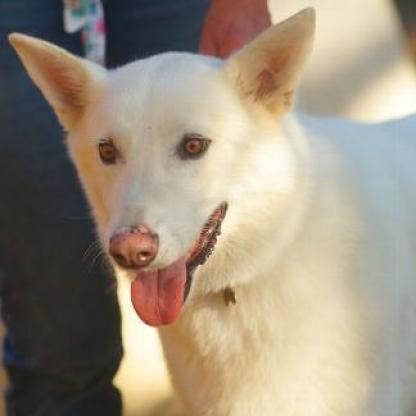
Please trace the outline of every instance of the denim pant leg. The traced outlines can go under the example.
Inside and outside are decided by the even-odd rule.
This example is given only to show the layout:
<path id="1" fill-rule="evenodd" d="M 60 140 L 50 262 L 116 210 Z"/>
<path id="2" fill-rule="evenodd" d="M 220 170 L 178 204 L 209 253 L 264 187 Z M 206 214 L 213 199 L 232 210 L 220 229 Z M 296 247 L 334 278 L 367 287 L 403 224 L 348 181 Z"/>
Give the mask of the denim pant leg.
<path id="1" fill-rule="evenodd" d="M 96 240 L 93 225 L 74 171 L 68 159 L 64 145 L 64 136 L 51 110 L 27 76 L 16 56 L 6 41 L 6 33 L 18 31 L 48 39 L 77 53 L 82 51 L 79 35 L 69 36 L 62 32 L 62 2 L 55 0 L 0 0 L 0 261 L 0 290 L 2 314 L 7 330 L 4 360 L 11 384 L 7 397 L 7 410 L 9 416 L 117 416 L 121 414 L 121 397 L 111 382 L 121 360 L 120 318 L 113 280 L 100 257 L 96 261 L 86 254 L 92 242 Z"/>
<path id="2" fill-rule="evenodd" d="M 121 413 L 120 396 L 111 383 L 121 357 L 119 312 L 112 281 L 103 262 L 94 260 L 96 251 L 86 256 L 91 243 L 95 241 L 93 227 L 73 169 L 68 160 L 63 143 L 63 135 L 50 109 L 26 75 L 5 39 L 7 32 L 18 31 L 45 38 L 79 54 L 81 49 L 78 35 L 65 35 L 62 30 L 61 4 L 60 0 L 0 0 L 0 191 L 0 292 L 3 317 L 7 328 L 5 363 L 12 384 L 7 396 L 8 416 L 117 416 Z M 105 0 L 108 29 L 108 61 L 110 66 L 119 65 L 135 58 L 169 50 L 183 50 L 196 51 L 203 18 L 210 0 Z"/>
<path id="3" fill-rule="evenodd" d="M 104 6 L 106 14 L 106 23 L 108 36 L 107 41 L 107 64 L 110 68 L 121 65 L 136 59 L 144 58 L 148 56 L 169 51 L 176 51 L 197 52 L 204 19 L 211 0 L 104 0 Z"/>

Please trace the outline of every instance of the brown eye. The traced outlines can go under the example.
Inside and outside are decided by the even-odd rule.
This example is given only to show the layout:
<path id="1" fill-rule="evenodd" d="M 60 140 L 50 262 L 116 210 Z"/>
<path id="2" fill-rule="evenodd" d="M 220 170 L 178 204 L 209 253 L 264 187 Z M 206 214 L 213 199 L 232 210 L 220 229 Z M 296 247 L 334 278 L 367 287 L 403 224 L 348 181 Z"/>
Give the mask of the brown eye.
<path id="1" fill-rule="evenodd" d="M 205 137 L 195 134 L 190 134 L 185 136 L 180 144 L 178 149 L 178 153 L 181 159 L 197 159 L 203 155 L 209 147 L 211 140 L 205 138 Z"/>
<path id="2" fill-rule="evenodd" d="M 116 162 L 118 155 L 118 151 L 112 141 L 104 141 L 100 143 L 99 143 L 98 147 L 99 151 L 99 155 L 102 162 L 106 164 L 113 164 Z"/>

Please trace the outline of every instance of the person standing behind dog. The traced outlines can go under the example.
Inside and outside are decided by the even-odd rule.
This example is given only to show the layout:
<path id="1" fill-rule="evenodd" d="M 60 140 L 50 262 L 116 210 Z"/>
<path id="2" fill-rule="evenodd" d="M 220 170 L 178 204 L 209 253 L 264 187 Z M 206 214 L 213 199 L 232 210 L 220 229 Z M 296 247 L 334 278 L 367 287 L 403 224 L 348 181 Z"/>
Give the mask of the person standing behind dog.
<path id="1" fill-rule="evenodd" d="M 43 38 L 81 55 L 84 47 L 88 57 L 114 67 L 132 60 L 171 50 L 197 52 L 224 58 L 271 24 L 265 0 L 65 0 L 65 29 L 73 35 L 66 33 L 62 25 L 62 4 L 55 0 L 0 0 L 0 188 L 2 193 L 0 207 L 0 285 L 1 311 L 7 330 L 4 359 L 10 383 L 6 401 L 8 416 L 117 416 L 121 414 L 121 398 L 112 381 L 121 359 L 120 314 L 111 276 L 103 261 L 94 262 L 84 258 L 95 239 L 94 228 L 72 167 L 64 151 L 63 136 L 52 113 L 30 82 L 6 40 L 6 34 L 16 31 Z"/>

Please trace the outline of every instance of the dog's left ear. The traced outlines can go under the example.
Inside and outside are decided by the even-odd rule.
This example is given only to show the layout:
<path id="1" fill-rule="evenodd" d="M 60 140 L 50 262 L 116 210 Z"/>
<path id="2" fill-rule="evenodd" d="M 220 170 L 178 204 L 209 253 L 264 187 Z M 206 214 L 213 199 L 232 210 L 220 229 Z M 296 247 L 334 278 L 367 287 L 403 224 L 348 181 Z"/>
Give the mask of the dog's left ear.
<path id="1" fill-rule="evenodd" d="M 244 99 L 248 99 L 261 105 L 274 115 L 282 113 L 288 110 L 292 104 L 293 94 L 298 82 L 302 68 L 312 48 L 315 30 L 315 12 L 313 8 L 307 8 L 286 20 L 269 28 L 250 43 L 228 59 L 225 63 L 226 76 L 235 84 Z"/>
<path id="2" fill-rule="evenodd" d="M 9 40 L 19 56 L 29 75 L 53 108 L 60 122 L 67 131 L 71 131 L 82 118 L 88 105 L 94 96 L 94 87 L 98 87 L 100 79 L 104 78 L 105 70 L 102 68 L 72 54 L 48 42 L 21 34 L 10 34 Z"/>

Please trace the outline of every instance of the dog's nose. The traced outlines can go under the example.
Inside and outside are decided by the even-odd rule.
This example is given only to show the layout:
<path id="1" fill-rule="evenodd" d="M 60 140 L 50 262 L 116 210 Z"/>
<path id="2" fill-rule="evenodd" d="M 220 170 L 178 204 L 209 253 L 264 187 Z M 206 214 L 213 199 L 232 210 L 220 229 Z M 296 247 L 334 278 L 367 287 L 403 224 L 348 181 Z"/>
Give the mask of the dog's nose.
<path id="1" fill-rule="evenodd" d="M 138 225 L 140 226 L 128 227 L 123 227 L 115 231 L 115 233 L 110 237 L 109 252 L 112 257 L 119 266 L 129 269 L 138 269 L 148 266 L 154 259 L 158 251 L 158 236 L 154 233 L 145 225 Z"/>

